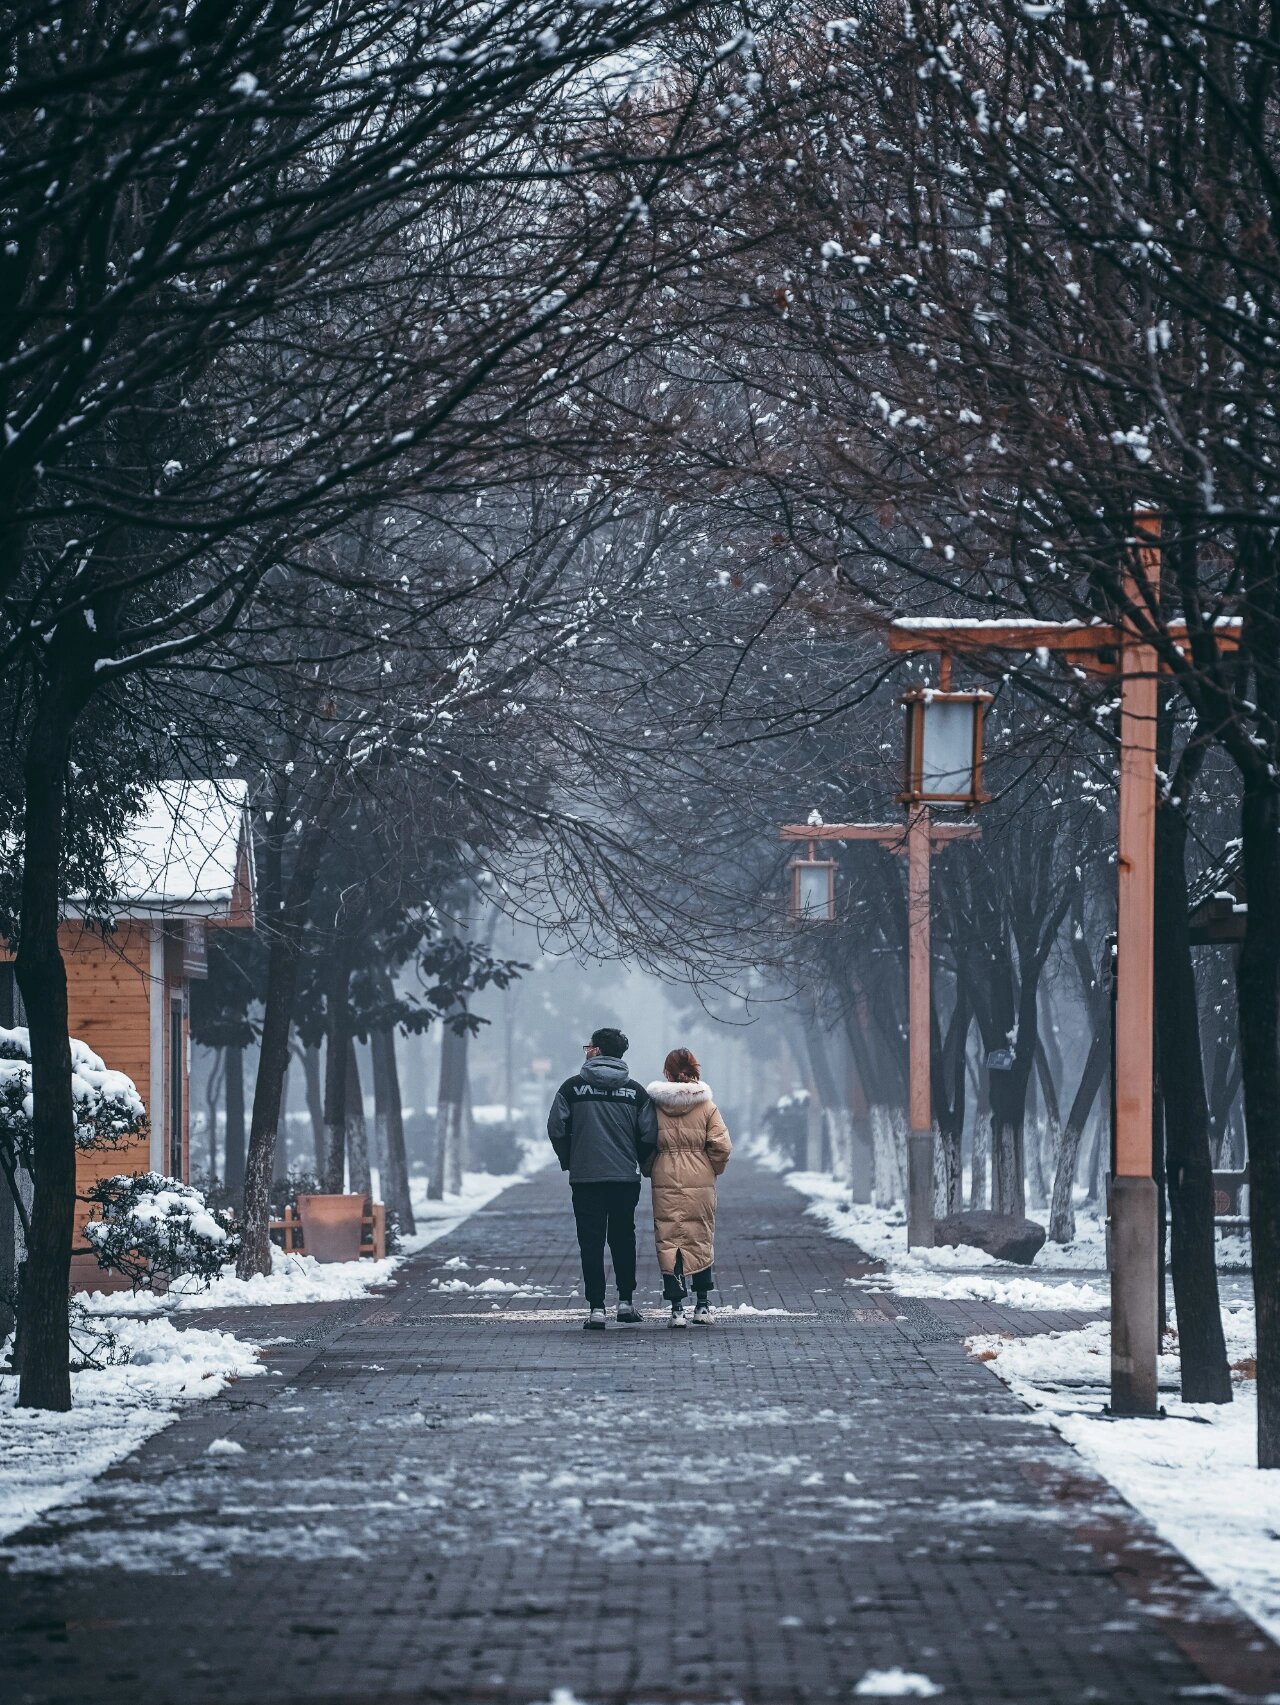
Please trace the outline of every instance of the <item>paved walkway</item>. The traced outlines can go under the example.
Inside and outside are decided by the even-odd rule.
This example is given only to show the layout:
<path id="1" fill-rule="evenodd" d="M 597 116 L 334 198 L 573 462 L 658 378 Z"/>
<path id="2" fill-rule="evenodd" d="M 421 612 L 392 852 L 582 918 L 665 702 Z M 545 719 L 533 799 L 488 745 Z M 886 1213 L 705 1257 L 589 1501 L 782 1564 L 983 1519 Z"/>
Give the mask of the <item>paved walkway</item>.
<path id="1" fill-rule="evenodd" d="M 512 1190 L 413 1262 L 386 1297 L 302 1315 L 287 1341 L 268 1350 L 270 1373 L 197 1408 L 98 1483 L 86 1505 L 49 1516 L 0 1552 L 0 1700 L 107 1704 L 383 1701 L 533 1705 L 560 1689 L 611 1705 L 776 1705 L 852 1698 L 866 1671 L 904 1666 L 964 1702 L 1164 1701 L 1280 1692 L 1279 1656 L 962 1349 L 964 1331 L 1042 1329 L 1044 1321 L 1000 1311 L 874 1297 L 845 1281 L 869 1270 L 856 1249 L 827 1238 L 777 1179 L 739 1159 L 726 1179 L 720 1218 L 721 1321 L 710 1331 L 670 1332 L 657 1313 L 644 1327 L 584 1335 L 565 1185 L 555 1172 Z M 246 1332 L 273 1336 L 286 1312 L 243 1312 Z M 232 1439 L 244 1454 L 207 1454 L 213 1439 Z"/>

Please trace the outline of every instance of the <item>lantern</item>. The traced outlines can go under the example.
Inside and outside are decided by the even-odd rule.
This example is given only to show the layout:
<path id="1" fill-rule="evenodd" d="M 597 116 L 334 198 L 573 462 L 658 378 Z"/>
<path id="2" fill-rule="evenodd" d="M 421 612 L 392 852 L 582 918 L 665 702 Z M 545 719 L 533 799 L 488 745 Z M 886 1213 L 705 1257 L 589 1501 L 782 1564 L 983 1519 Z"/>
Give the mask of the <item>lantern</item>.
<path id="1" fill-rule="evenodd" d="M 807 858 L 797 858 L 791 861 L 791 916 L 794 923 L 822 922 L 830 923 L 835 921 L 835 860 L 815 858 L 813 842 L 809 846 Z"/>
<path id="2" fill-rule="evenodd" d="M 904 803 L 976 806 L 989 797 L 981 790 L 983 717 L 993 695 L 983 692 L 954 692 L 920 688 L 909 691 L 901 701 L 906 711 L 906 750 Z"/>

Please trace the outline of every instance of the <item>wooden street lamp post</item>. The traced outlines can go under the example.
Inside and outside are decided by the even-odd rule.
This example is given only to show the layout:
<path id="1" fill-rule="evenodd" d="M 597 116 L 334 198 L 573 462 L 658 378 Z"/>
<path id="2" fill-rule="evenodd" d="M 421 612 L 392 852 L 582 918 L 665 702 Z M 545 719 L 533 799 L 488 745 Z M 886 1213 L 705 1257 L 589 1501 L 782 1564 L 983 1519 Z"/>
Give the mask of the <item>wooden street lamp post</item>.
<path id="1" fill-rule="evenodd" d="M 933 1187 L 934 1163 L 930 1045 L 930 861 L 935 846 L 953 841 L 977 839 L 981 833 L 975 824 L 931 823 L 928 805 L 918 805 L 905 828 L 897 824 L 783 825 L 781 839 L 810 842 L 808 859 L 793 861 L 793 919 L 800 921 L 834 921 L 834 887 L 827 908 L 797 905 L 804 870 L 835 869 L 831 861 L 815 859 L 814 846 L 818 840 L 871 841 L 906 855 L 908 863 L 908 1050 L 909 1120 L 907 1209 L 908 1248 L 934 1245 Z"/>
<path id="2" fill-rule="evenodd" d="M 1055 650 L 1089 673 L 1120 675 L 1120 717 L 1114 1150 L 1110 1197 L 1111 1247 L 1111 1411 L 1122 1416 L 1158 1413 L 1158 1215 L 1152 1160 L 1154 837 L 1156 801 L 1156 729 L 1158 658 L 1133 621 L 1127 618 L 1118 625 L 995 621 L 971 624 L 908 618 L 891 624 L 888 643 L 894 651 L 978 657 L 994 651 Z M 1140 515 L 1136 573 L 1126 583 L 1126 602 L 1131 609 L 1142 609 L 1159 582 L 1159 524 L 1154 516 Z M 1172 639 L 1179 641 L 1178 624 L 1169 624 Z"/>

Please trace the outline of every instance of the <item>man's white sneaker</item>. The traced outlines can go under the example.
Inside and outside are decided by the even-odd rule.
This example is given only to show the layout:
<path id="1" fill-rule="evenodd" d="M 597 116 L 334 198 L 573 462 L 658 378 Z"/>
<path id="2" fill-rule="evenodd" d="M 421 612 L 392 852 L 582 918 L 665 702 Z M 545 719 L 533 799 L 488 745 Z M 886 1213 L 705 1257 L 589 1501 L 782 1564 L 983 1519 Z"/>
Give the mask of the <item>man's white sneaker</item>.
<path id="1" fill-rule="evenodd" d="M 631 1299 L 619 1301 L 616 1312 L 617 1321 L 622 1324 L 632 1324 L 641 1323 L 643 1318 L 640 1312 L 635 1306 Z"/>
<path id="2" fill-rule="evenodd" d="M 607 1320 L 605 1311 L 603 1307 L 592 1307 L 587 1319 L 583 1324 L 585 1330 L 598 1330 L 602 1331 L 606 1329 Z"/>
<path id="3" fill-rule="evenodd" d="M 683 1328 L 688 1325 L 687 1317 L 682 1306 L 673 1303 L 670 1320 L 670 1326 Z"/>
<path id="4" fill-rule="evenodd" d="M 705 1325 L 711 1324 L 713 1317 L 712 1308 L 706 1300 L 702 1298 L 695 1307 L 692 1319 L 694 1324 Z"/>

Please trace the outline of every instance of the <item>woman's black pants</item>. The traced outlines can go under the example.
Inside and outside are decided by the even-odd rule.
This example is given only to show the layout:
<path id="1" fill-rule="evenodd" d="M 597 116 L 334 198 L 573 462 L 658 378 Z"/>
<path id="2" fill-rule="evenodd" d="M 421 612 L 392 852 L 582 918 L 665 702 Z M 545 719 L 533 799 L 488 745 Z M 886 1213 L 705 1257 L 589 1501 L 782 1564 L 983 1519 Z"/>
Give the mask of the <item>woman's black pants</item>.
<path id="1" fill-rule="evenodd" d="M 673 1303 L 681 1302 L 686 1294 L 683 1251 L 677 1251 L 675 1271 L 672 1275 L 663 1274 L 663 1291 L 665 1299 Z M 709 1267 L 691 1275 L 691 1281 L 695 1296 L 704 1301 L 714 1285 L 713 1269 Z"/>
<path id="2" fill-rule="evenodd" d="M 606 1285 L 604 1263 L 604 1247 L 608 1242 L 619 1299 L 630 1300 L 634 1294 L 637 1262 L 634 1217 L 641 1187 L 639 1178 L 633 1181 L 573 1183 L 571 1189 L 586 1297 L 589 1308 L 604 1307 Z"/>

